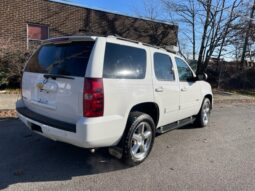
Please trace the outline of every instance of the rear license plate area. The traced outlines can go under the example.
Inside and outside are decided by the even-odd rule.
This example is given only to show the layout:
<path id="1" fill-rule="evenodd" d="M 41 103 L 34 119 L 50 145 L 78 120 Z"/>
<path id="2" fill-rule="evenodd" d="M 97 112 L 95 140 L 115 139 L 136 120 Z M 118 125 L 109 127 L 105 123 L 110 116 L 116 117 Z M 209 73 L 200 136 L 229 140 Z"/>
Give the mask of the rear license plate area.
<path id="1" fill-rule="evenodd" d="M 37 100 L 39 103 L 48 104 L 48 99 L 50 95 L 44 91 L 40 91 L 39 93 L 38 91 Z"/>
<path id="2" fill-rule="evenodd" d="M 37 125 L 32 123 L 31 125 L 31 129 L 34 131 L 36 131 L 42 133 L 42 131 L 41 127 Z"/>

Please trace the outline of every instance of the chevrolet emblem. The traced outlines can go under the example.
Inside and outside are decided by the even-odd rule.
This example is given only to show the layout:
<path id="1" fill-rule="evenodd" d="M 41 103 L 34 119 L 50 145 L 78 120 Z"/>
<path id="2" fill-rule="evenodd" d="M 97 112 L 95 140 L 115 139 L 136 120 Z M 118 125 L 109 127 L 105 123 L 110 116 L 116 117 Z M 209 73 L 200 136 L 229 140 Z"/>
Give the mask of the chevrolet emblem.
<path id="1" fill-rule="evenodd" d="M 42 83 L 37 83 L 36 87 L 40 90 L 43 90 L 44 86 L 44 84 Z"/>

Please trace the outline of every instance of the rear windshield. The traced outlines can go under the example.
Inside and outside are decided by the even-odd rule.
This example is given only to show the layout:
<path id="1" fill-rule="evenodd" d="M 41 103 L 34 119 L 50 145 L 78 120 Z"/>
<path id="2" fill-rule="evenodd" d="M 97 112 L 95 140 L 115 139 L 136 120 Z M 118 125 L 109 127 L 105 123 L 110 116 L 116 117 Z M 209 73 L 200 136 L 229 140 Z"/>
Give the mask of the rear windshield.
<path id="1" fill-rule="evenodd" d="M 88 41 L 84 42 L 74 42 L 66 44 L 50 44 L 42 46 L 31 58 L 26 66 L 25 71 L 29 72 L 38 73 L 71 76 L 84 77 L 89 58 L 93 47 L 95 42 L 93 41 Z"/>

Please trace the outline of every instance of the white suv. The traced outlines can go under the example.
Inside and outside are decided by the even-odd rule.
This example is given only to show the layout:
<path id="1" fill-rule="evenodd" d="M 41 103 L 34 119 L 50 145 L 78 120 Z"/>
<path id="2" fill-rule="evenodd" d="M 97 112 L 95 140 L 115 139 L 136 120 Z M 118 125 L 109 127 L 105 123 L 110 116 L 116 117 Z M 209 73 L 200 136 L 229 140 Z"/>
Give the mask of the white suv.
<path id="1" fill-rule="evenodd" d="M 107 37 L 84 36 L 80 37 L 65 37 L 46 40 L 40 48 L 34 53 L 25 66 L 22 81 L 22 99 L 18 100 L 16 105 L 19 118 L 32 130 L 44 136 L 54 140 L 69 143 L 81 147 L 88 148 L 111 147 L 111 154 L 116 154 L 129 164 L 136 165 L 144 161 L 151 151 L 156 133 L 162 133 L 196 121 L 199 126 L 207 126 L 212 104 L 212 90 L 209 84 L 196 76 L 184 59 L 164 49 L 126 39 L 111 36 Z"/>

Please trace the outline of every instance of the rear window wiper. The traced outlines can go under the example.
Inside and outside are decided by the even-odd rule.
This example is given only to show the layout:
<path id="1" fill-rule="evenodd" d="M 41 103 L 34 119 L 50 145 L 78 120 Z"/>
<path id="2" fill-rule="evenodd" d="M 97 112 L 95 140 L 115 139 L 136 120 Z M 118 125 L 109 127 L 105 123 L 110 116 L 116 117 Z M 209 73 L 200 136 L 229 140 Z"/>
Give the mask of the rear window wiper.
<path id="1" fill-rule="evenodd" d="M 74 77 L 65 76 L 61 75 L 49 74 L 44 74 L 44 76 L 43 74 L 44 78 L 49 79 L 50 78 L 56 80 L 58 78 L 70 79 L 74 79 Z"/>

